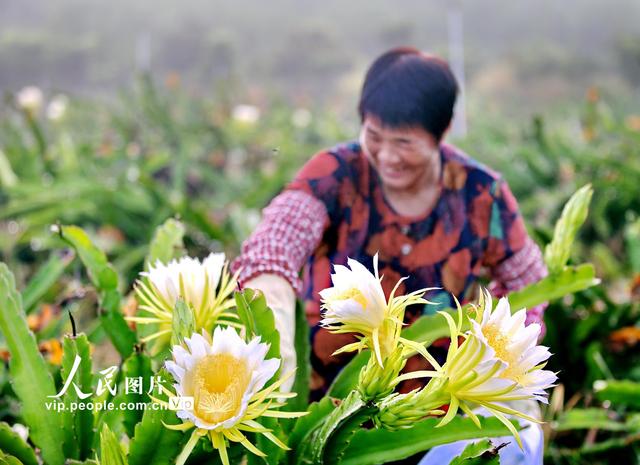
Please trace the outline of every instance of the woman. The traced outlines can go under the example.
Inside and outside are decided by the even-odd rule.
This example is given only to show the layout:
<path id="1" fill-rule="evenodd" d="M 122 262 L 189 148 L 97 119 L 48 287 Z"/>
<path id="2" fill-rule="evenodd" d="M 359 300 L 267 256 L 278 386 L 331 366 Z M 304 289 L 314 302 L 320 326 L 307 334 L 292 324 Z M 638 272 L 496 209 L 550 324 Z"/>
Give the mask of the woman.
<path id="1" fill-rule="evenodd" d="M 242 247 L 242 252 L 233 265 L 234 270 L 241 269 L 240 281 L 244 286 L 262 289 L 276 316 L 286 371 L 296 365 L 293 344 L 295 293 L 305 300 L 308 320 L 312 328 L 312 389 L 315 398 L 324 393 L 335 376 L 353 354 L 331 355 L 333 351 L 350 341 L 348 335 L 334 335 L 319 327 L 320 313 L 319 291 L 330 286 L 331 264 L 345 264 L 348 256 L 372 268 L 372 257 L 378 252 L 383 286 L 387 294 L 400 277 L 409 277 L 398 292 L 404 293 L 427 287 L 441 287 L 426 297 L 444 306 L 453 305 L 450 293 L 462 301 L 473 289 L 482 269 L 487 269 L 494 281 L 493 292 L 499 294 L 518 289 L 545 276 L 546 270 L 539 249 L 528 236 L 516 202 L 506 182 L 496 173 L 441 140 L 450 124 L 458 89 L 455 79 L 445 61 L 412 48 L 396 48 L 380 56 L 368 70 L 361 93 L 359 111 L 362 124 L 359 141 L 341 144 L 315 155 L 263 212 L 262 222 Z M 408 310 L 405 322 L 410 323 L 425 312 L 435 312 L 434 306 Z M 528 322 L 541 322 L 543 307 L 529 309 Z M 426 369 L 424 359 L 414 358 L 407 365 L 407 370 Z M 406 391 L 417 386 L 412 381 L 401 388 Z"/>

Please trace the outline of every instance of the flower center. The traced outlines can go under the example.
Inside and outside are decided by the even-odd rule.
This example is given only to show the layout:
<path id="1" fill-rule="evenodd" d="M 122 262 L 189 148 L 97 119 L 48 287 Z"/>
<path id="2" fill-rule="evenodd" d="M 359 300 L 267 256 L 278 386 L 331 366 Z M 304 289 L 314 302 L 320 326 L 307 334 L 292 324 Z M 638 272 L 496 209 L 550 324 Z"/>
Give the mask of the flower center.
<path id="1" fill-rule="evenodd" d="M 505 362 L 511 364 L 513 360 L 513 357 L 507 347 L 510 338 L 505 337 L 499 329 L 494 325 L 488 325 L 481 329 L 490 346 L 496 352 L 496 356 Z"/>
<path id="2" fill-rule="evenodd" d="M 362 306 L 363 310 L 367 308 L 367 300 L 363 293 L 359 289 L 355 288 L 351 288 L 341 293 L 334 298 L 337 300 L 346 300 L 351 299 L 356 301 Z"/>
<path id="3" fill-rule="evenodd" d="M 234 357 L 228 354 L 218 354 L 216 355 L 209 355 L 199 360 L 194 368 L 194 400 L 195 404 L 194 411 L 197 417 L 210 423 L 217 423 L 227 420 L 238 413 L 242 405 L 242 398 L 252 377 L 245 361 Z"/>

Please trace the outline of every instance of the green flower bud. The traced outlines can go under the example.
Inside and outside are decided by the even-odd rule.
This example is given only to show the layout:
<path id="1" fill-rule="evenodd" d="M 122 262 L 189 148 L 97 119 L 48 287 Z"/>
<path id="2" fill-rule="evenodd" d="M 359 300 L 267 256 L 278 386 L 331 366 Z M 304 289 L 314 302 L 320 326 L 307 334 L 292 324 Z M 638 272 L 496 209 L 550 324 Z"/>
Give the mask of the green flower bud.
<path id="1" fill-rule="evenodd" d="M 396 385 L 395 381 L 398 375 L 405 365 L 406 361 L 402 356 L 402 347 L 396 347 L 384 361 L 384 368 L 380 367 L 376 359 L 372 354 L 366 366 L 360 371 L 358 389 L 362 397 L 366 401 L 374 401 L 379 400 L 392 393 Z"/>
<path id="2" fill-rule="evenodd" d="M 450 396 L 445 389 L 447 383 L 445 379 L 439 378 L 433 378 L 424 388 L 405 394 L 393 393 L 378 403 L 379 414 L 375 416 L 373 420 L 376 426 L 390 430 L 396 430 L 414 427 L 415 423 L 424 419 L 429 416 L 437 415 L 441 415 L 445 412 L 437 409 L 443 405 L 448 404 L 450 400 Z"/>
<path id="3" fill-rule="evenodd" d="M 545 253 L 545 260 L 550 274 L 560 273 L 569 259 L 572 245 L 578 230 L 587 218 L 588 209 L 593 192 L 591 185 L 587 184 L 574 193 L 564 207 L 560 218 L 555 225 L 553 240 L 546 246 Z"/>

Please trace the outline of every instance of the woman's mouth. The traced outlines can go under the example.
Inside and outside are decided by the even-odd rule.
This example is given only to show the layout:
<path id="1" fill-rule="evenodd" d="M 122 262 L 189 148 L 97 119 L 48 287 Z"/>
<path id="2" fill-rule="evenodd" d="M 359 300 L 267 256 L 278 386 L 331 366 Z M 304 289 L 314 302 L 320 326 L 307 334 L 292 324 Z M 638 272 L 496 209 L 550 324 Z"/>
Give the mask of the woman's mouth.
<path id="1" fill-rule="evenodd" d="M 386 167 L 381 167 L 381 172 L 384 177 L 391 178 L 396 178 L 403 177 L 408 171 L 409 170 L 405 167 L 394 167 L 384 166 Z"/>

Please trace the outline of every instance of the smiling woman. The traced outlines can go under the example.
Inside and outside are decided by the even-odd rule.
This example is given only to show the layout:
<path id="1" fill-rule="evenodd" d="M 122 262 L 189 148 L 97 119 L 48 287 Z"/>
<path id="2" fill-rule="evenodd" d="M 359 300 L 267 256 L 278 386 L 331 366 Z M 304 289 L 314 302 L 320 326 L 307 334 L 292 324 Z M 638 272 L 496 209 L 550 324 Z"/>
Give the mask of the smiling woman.
<path id="1" fill-rule="evenodd" d="M 244 285 L 261 289 L 275 312 L 285 366 L 295 364 L 293 345 L 293 320 L 295 292 L 305 301 L 308 320 L 312 328 L 313 397 L 325 393 L 331 381 L 353 355 L 348 353 L 334 354 L 335 350 L 356 340 L 352 334 L 332 334 L 320 325 L 320 290 L 331 287 L 331 266 L 345 265 L 350 257 L 371 268 L 376 254 L 383 292 L 387 298 L 400 278 L 410 276 L 399 284 L 398 295 L 429 287 L 436 287 L 424 297 L 443 306 L 454 306 L 453 295 L 461 301 L 470 300 L 476 289 L 475 284 L 483 269 L 488 269 L 496 289 L 503 293 L 518 289 L 545 276 L 547 272 L 538 248 L 528 236 L 516 201 L 507 184 L 498 173 L 480 164 L 457 148 L 442 141 L 451 120 L 457 93 L 457 83 L 445 61 L 411 48 L 398 48 L 385 53 L 373 63 L 364 80 L 359 108 L 362 126 L 358 142 L 347 142 L 316 154 L 263 212 L 263 221 L 243 245 L 242 254 L 231 266 L 234 271 L 240 269 L 239 281 Z M 423 313 L 436 311 L 434 306 L 413 305 L 405 312 L 405 323 L 410 324 Z M 424 359 L 407 362 L 406 371 L 429 369 Z M 529 309 L 526 322 L 541 322 L 542 307 Z M 408 380 L 399 388 L 405 391 L 418 387 L 419 380 Z"/>

